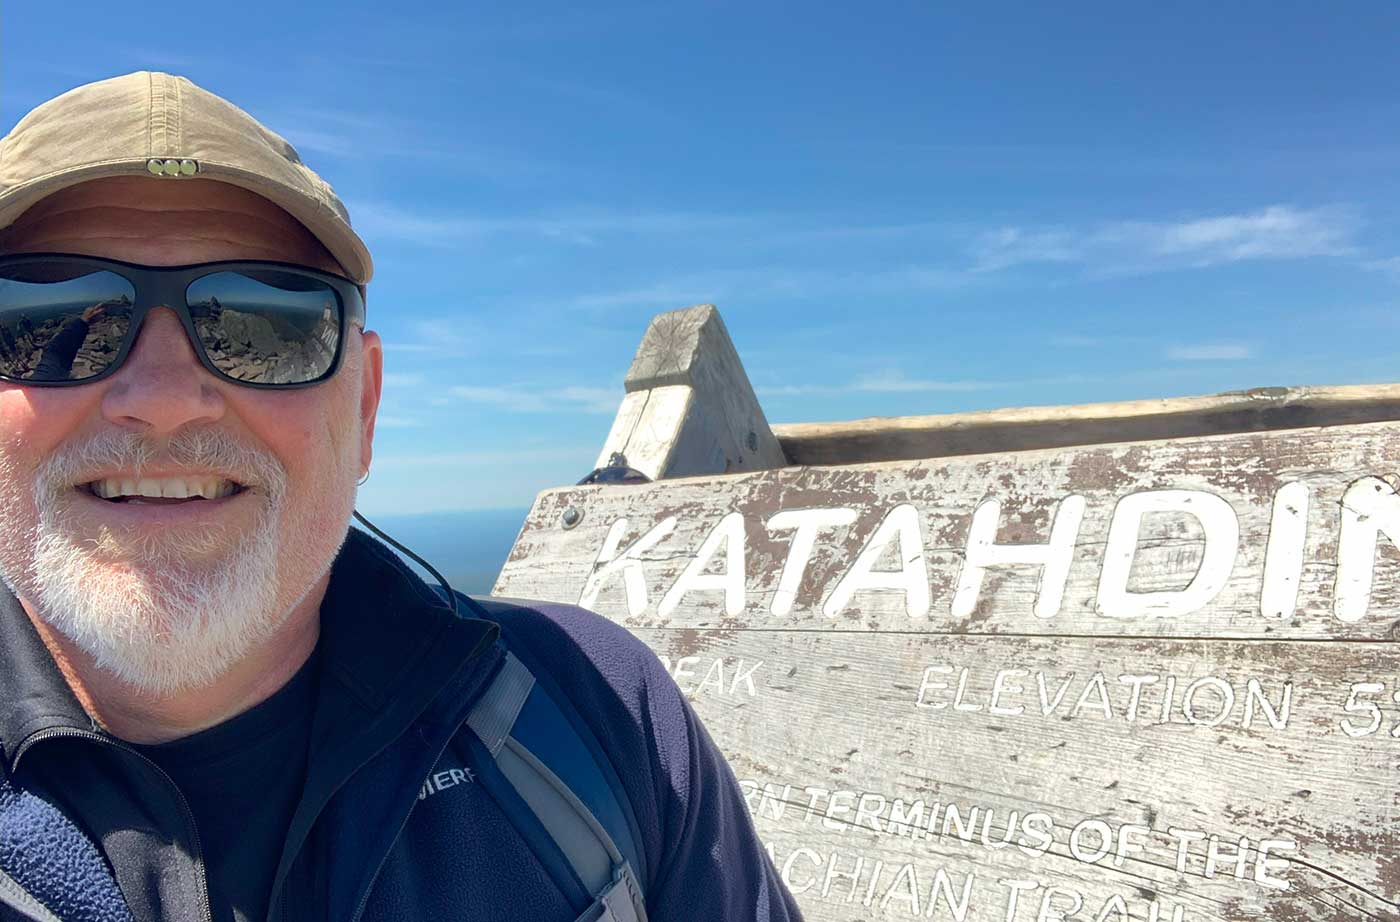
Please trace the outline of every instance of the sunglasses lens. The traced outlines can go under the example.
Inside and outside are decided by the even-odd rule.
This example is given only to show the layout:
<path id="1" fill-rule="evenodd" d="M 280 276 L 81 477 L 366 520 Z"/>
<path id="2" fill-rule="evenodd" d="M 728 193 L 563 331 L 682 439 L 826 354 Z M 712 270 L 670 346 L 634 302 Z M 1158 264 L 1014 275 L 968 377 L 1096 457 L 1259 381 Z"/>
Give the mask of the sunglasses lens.
<path id="1" fill-rule="evenodd" d="M 135 293 L 132 283 L 112 272 L 65 260 L 37 260 L 0 268 L 0 376 L 12 380 L 51 383 L 87 380 L 107 369 L 118 354 L 129 327 Z"/>
<path id="2" fill-rule="evenodd" d="M 336 291 L 326 283 L 303 274 L 269 269 L 216 272 L 198 279 L 187 289 L 186 300 L 201 344 L 211 363 L 227 376 L 242 382 L 261 384 L 297 384 L 319 380 L 332 368 L 339 344 L 341 305 Z"/>

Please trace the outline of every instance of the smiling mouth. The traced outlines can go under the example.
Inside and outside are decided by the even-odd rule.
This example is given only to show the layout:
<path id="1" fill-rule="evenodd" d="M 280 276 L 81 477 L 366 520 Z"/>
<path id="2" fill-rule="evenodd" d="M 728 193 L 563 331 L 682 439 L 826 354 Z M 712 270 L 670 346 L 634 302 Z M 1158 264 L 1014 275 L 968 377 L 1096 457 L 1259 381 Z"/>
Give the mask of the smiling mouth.
<path id="1" fill-rule="evenodd" d="M 133 478 L 105 478 L 81 484 L 78 488 L 106 502 L 138 504 L 175 504 L 222 499 L 242 492 L 247 488 L 234 481 L 214 476 L 194 476 L 190 477 Z"/>

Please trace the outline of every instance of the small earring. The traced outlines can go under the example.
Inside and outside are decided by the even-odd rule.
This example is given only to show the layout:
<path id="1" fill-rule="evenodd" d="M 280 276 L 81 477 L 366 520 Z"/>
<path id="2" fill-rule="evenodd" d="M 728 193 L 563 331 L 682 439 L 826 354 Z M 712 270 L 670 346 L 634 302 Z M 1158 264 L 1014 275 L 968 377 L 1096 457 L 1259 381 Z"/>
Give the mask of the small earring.
<path id="1" fill-rule="evenodd" d="M 357 486 L 361 486 L 365 484 L 369 478 L 370 474 L 369 470 L 366 470 L 362 477 L 357 481 Z"/>

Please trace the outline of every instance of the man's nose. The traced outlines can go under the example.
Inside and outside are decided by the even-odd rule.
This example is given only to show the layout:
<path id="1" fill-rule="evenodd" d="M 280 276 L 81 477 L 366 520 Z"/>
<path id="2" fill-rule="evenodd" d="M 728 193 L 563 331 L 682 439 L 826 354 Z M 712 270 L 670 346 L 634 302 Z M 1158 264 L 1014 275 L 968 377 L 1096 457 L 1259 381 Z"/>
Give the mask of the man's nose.
<path id="1" fill-rule="evenodd" d="M 156 308 L 147 314 L 137 339 L 121 368 L 108 381 L 102 404 L 103 415 L 111 422 L 130 427 L 148 434 L 166 435 L 192 423 L 214 422 L 221 418 L 225 410 L 224 399 L 213 376 L 203 367 L 177 315 L 168 308 Z"/>

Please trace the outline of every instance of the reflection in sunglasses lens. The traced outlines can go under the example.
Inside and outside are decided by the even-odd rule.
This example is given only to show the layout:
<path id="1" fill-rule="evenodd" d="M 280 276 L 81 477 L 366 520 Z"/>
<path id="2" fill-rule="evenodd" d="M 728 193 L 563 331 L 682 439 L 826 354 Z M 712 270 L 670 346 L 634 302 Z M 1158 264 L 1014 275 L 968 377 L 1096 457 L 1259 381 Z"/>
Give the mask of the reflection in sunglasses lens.
<path id="1" fill-rule="evenodd" d="M 240 381 L 261 384 L 309 383 L 326 375 L 336 358 L 340 325 L 340 307 L 337 293 L 325 283 L 301 274 L 277 270 L 217 272 L 196 280 L 189 288 L 185 297 L 201 344 L 211 363 L 226 375 Z"/>
<path id="2" fill-rule="evenodd" d="M 115 359 L 129 326 L 135 294 L 132 284 L 115 273 L 60 261 L 36 261 L 0 270 L 0 374 L 9 379 L 47 383 L 85 380 L 103 372 Z"/>

